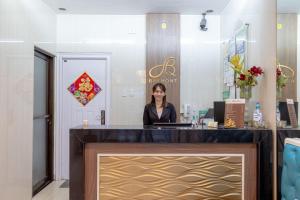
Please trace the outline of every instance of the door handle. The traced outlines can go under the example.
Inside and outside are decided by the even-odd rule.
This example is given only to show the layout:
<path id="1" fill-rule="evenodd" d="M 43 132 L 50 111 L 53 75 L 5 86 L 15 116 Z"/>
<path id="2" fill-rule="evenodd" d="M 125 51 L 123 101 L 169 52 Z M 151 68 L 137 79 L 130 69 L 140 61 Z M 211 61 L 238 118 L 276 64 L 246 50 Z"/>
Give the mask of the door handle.
<path id="1" fill-rule="evenodd" d="M 50 115 L 41 115 L 37 116 L 34 116 L 33 119 L 49 119 L 50 117 Z"/>
<path id="2" fill-rule="evenodd" d="M 48 118 L 47 121 L 49 126 L 53 125 L 52 124 L 52 122 L 50 118 Z"/>
<path id="3" fill-rule="evenodd" d="M 105 110 L 101 110 L 101 116 L 100 121 L 101 119 L 101 125 L 105 125 Z"/>

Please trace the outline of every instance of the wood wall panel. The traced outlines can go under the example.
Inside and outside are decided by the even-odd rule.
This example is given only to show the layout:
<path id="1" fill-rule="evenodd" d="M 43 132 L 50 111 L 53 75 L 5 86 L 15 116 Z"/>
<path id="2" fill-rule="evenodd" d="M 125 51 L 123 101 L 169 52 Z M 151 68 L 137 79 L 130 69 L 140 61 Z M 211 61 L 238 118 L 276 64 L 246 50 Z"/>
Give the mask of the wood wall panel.
<path id="1" fill-rule="evenodd" d="M 166 85 L 167 91 L 167 101 L 173 103 L 176 109 L 177 113 L 177 120 L 179 119 L 180 105 L 180 14 L 147 14 L 147 20 L 146 31 L 147 35 L 146 70 L 146 99 L 147 103 L 151 101 L 152 89 L 153 85 L 158 82 L 161 82 Z"/>
<path id="2" fill-rule="evenodd" d="M 251 200 L 256 199 L 257 195 L 257 157 L 257 149 L 255 144 L 179 144 L 110 144 L 100 144 L 94 143 L 86 145 L 85 150 L 85 200 L 93 200 L 97 199 L 97 162 L 98 154 L 108 154 L 117 156 L 121 154 L 141 154 L 206 154 L 220 154 L 226 156 L 226 154 L 240 154 L 244 155 L 244 177 L 244 200 Z M 242 199 L 239 195 L 235 197 L 232 196 L 228 199 Z M 240 190 L 240 186 L 234 186 L 232 189 Z M 195 184 L 194 189 L 201 186 L 199 184 Z M 227 199 L 223 197 L 216 198 L 214 199 Z M 219 171 L 225 174 L 226 170 Z M 204 178 L 203 181 L 207 181 L 209 179 Z M 231 159 L 223 157 L 224 160 Z M 178 197 L 172 199 L 182 199 Z M 220 179 L 220 185 L 223 180 Z M 225 186 L 233 186 L 233 184 Z M 207 159 L 206 157 L 201 159 Z M 199 163 L 201 166 L 203 163 Z M 207 171 L 214 169 L 212 168 Z"/>
<path id="3" fill-rule="evenodd" d="M 285 65 L 290 67 L 294 70 L 295 74 L 294 78 L 289 80 L 285 88 L 283 89 L 282 96 L 279 100 L 286 100 L 286 98 L 290 98 L 296 101 L 297 99 L 297 43 L 297 14 L 277 14 L 277 23 L 281 25 L 281 28 L 277 30 L 277 60 L 281 65 Z M 285 73 L 290 74 L 287 70 L 283 69 Z"/>
<path id="4" fill-rule="evenodd" d="M 103 155 L 99 154 L 98 159 L 98 200 L 108 200 L 115 199 L 130 200 L 134 199 L 147 200 L 154 199 L 175 200 L 198 199 L 242 200 L 242 179 L 244 175 L 243 171 L 244 163 L 242 154 L 231 155 L 221 154 L 214 155 L 204 154 L 187 154 L 185 155 L 173 153 L 175 154 L 154 154 L 146 155 L 148 154 L 139 155 L 135 154 L 115 155 Z"/>

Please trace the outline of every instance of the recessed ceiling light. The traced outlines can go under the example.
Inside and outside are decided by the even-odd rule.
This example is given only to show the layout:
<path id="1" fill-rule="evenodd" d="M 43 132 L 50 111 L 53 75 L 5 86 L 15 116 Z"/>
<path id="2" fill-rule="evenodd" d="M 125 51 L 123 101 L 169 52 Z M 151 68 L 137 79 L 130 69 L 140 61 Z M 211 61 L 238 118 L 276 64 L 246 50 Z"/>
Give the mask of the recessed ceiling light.
<path id="1" fill-rule="evenodd" d="M 57 8 L 61 11 L 66 11 L 68 9 L 64 8 L 60 7 L 62 8 Z"/>
<path id="2" fill-rule="evenodd" d="M 207 10 L 206 13 L 210 13 L 214 12 L 214 11 L 210 9 L 211 10 Z"/>

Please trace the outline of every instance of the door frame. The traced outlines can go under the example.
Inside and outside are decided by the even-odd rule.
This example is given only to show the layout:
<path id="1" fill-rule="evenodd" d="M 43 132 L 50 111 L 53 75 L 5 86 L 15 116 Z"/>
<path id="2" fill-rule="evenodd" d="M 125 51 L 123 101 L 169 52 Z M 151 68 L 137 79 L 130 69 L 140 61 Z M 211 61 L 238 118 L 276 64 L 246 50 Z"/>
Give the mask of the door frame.
<path id="1" fill-rule="evenodd" d="M 62 88 L 63 84 L 63 59 L 95 59 L 106 60 L 107 65 L 106 72 L 106 89 L 105 96 L 106 104 L 105 111 L 106 125 L 110 125 L 110 118 L 111 106 L 110 102 L 111 98 L 111 53 L 106 53 L 98 52 L 88 53 L 84 52 L 84 53 L 78 52 L 80 53 L 66 52 L 58 52 L 56 61 L 55 70 L 55 99 L 56 105 L 55 103 L 54 126 L 54 176 L 55 180 L 63 180 L 62 173 L 62 149 L 63 151 L 62 144 L 62 116 L 63 96 L 64 88 Z"/>
<path id="2" fill-rule="evenodd" d="M 49 61 L 48 72 L 48 87 L 47 85 L 48 93 L 47 112 L 51 115 L 50 120 L 50 124 L 48 124 L 48 134 L 47 139 L 48 143 L 47 150 L 47 173 L 48 177 L 43 184 L 36 188 L 33 188 L 32 192 L 32 196 L 36 195 L 39 192 L 44 188 L 50 183 L 53 181 L 54 177 L 54 124 L 54 91 L 54 83 L 55 75 L 54 77 L 55 69 L 55 55 L 52 54 L 36 46 L 34 46 L 34 56 L 40 57 L 42 59 L 46 59 Z"/>

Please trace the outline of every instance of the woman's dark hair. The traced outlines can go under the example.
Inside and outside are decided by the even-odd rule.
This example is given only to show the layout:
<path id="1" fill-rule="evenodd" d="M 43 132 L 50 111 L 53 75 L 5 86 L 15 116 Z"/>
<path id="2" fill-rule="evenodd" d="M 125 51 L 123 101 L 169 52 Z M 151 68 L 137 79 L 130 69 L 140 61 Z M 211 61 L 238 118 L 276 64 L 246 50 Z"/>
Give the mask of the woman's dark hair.
<path id="1" fill-rule="evenodd" d="M 152 89 L 153 94 L 158 87 L 160 89 L 164 92 L 166 92 L 166 88 L 164 84 L 160 83 L 156 83 L 152 88 Z M 165 107 L 167 103 L 166 102 L 166 94 L 163 98 L 162 107 Z M 151 100 L 151 104 L 155 104 L 155 99 L 153 95 L 152 94 Z"/>

